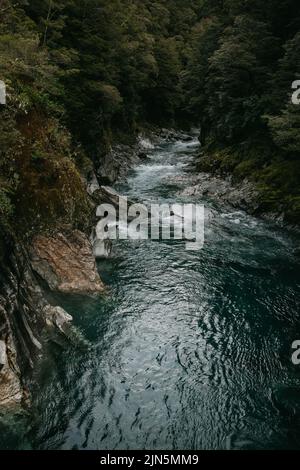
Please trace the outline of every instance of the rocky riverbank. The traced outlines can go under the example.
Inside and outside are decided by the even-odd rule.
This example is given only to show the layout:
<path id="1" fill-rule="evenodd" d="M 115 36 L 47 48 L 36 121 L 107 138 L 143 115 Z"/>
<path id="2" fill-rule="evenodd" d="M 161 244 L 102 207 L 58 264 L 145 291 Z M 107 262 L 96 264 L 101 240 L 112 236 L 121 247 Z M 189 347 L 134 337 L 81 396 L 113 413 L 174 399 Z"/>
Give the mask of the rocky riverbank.
<path id="1" fill-rule="evenodd" d="M 30 252 L 31 258 L 31 265 L 34 270 L 47 284 L 51 290 L 65 293 L 80 294 L 86 294 L 103 293 L 105 289 L 97 271 L 90 243 L 86 235 L 78 230 L 73 230 L 68 234 L 60 232 L 52 236 L 44 236 L 40 235 L 35 238 Z"/>
<path id="2" fill-rule="evenodd" d="M 268 160 L 259 148 L 238 150 L 228 148 L 221 151 L 214 151 L 204 147 L 194 158 L 193 170 L 200 178 L 199 185 L 204 180 L 211 179 L 213 187 L 216 180 L 221 189 L 216 191 L 216 196 L 235 207 L 244 210 L 253 215 L 276 223 L 282 226 L 299 230 L 300 210 L 297 180 L 299 171 L 296 160 L 290 161 L 279 160 L 275 162 Z"/>
<path id="3" fill-rule="evenodd" d="M 178 196 L 189 198 L 187 197 L 209 198 L 213 200 L 233 207 L 234 208 L 243 210 L 251 214 L 255 214 L 259 210 L 258 193 L 252 183 L 246 180 L 239 184 L 240 185 L 233 184 L 231 177 L 220 177 L 207 173 L 201 172 L 198 174 L 187 173 L 186 175 L 177 177 L 171 180 L 183 188 L 179 192 Z"/>
<path id="4" fill-rule="evenodd" d="M 232 176 L 218 176 L 211 173 L 201 172 L 196 174 L 192 172 L 182 176 L 177 177 L 171 180 L 182 188 L 177 195 L 184 198 L 195 197 L 200 199 L 210 199 L 223 205 L 237 210 L 241 210 L 249 214 L 267 221 L 274 223 L 279 226 L 291 230 L 295 232 L 299 232 L 299 226 L 286 221 L 285 213 L 283 209 L 279 207 L 277 211 L 266 211 L 264 205 L 261 200 L 260 193 L 253 182 L 245 179 L 238 183 L 234 182 Z"/>
<path id="5" fill-rule="evenodd" d="M 2 230 L 0 234 L 0 352 L 0 406 L 11 407 L 26 405 L 30 402 L 29 381 L 37 359 L 43 352 L 45 341 L 67 333 L 72 317 L 58 305 L 51 305 L 46 301 L 44 289 L 75 295 L 102 295 L 106 290 L 96 268 L 95 258 L 109 256 L 111 247 L 109 241 L 97 240 L 97 245 L 93 245 L 95 241 L 93 231 L 96 221 L 96 205 L 106 202 L 117 204 L 116 198 L 110 189 L 100 188 L 103 183 L 114 183 L 117 179 L 124 178 L 131 167 L 147 157 L 147 149 L 153 147 L 148 137 L 141 135 L 133 145 L 124 145 L 118 144 L 107 153 L 102 162 L 100 168 L 95 168 L 95 172 L 91 174 L 88 180 L 84 180 L 91 208 L 90 223 L 90 233 L 85 233 L 71 226 L 56 227 L 51 231 L 39 233 L 32 237 L 30 242 L 21 241 L 8 230 Z M 166 130 L 158 133 L 155 138 L 175 138 L 175 132 Z"/>

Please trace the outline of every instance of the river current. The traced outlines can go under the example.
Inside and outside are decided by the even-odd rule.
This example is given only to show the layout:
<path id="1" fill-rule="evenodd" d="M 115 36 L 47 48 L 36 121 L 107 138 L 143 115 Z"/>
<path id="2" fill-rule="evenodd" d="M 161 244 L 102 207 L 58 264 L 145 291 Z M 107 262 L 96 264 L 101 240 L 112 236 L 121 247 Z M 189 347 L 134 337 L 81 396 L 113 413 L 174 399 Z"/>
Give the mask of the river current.
<path id="1" fill-rule="evenodd" d="M 115 241 L 111 259 L 99 262 L 99 272 L 110 290 L 103 299 L 57 296 L 55 300 L 73 315 L 79 342 L 67 348 L 49 343 L 49 352 L 40 362 L 33 379 L 33 412 L 29 419 L 19 418 L 19 425 L 3 422 L 0 443 L 1 448 L 81 449 L 300 449 L 300 367 L 291 362 L 293 340 L 300 340 L 300 259 L 296 249 L 300 242 L 294 234 L 220 204 L 212 199 L 200 199 L 182 196 L 174 178 L 186 174 L 197 148 L 197 140 L 190 142 L 164 143 L 148 150 L 150 159 L 132 170 L 126 182 L 116 186 L 117 190 L 130 198 L 147 203 L 197 202 L 205 205 L 205 246 L 199 251 L 187 251 L 184 241 Z"/>

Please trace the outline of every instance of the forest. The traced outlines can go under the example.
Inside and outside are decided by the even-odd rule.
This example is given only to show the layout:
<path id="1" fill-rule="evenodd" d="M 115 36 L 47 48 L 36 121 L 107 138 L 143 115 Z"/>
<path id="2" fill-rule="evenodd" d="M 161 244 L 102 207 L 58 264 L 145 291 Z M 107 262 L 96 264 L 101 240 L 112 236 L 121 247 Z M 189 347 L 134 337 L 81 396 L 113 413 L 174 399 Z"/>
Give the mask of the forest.
<path id="1" fill-rule="evenodd" d="M 196 125 L 201 130 L 202 155 L 198 162 L 199 170 L 233 175 L 234 180 L 249 179 L 257 185 L 263 210 L 283 212 L 286 222 L 297 224 L 300 219 L 300 161 L 300 106 L 291 101 L 300 76 L 300 5 L 298 0 L 112 0 L 0 0 L 0 78 L 7 88 L 7 105 L 0 105 L 0 212 L 2 229 L 23 234 L 27 237 L 39 230 L 65 223 L 81 228 L 86 224 L 89 205 L 83 182 L 95 165 L 99 165 L 109 146 L 118 141 L 131 141 L 146 126 L 189 128 Z"/>
<path id="2" fill-rule="evenodd" d="M 198 450 L 300 449 L 300 295 L 300 0 L 0 0 L 0 450 L 72 450 L 78 464 L 79 450 L 93 450 L 97 465 L 109 455 L 111 464 L 118 463 L 114 455 L 139 449 L 137 464 L 147 457 L 177 463 L 181 456 L 191 460 Z"/>

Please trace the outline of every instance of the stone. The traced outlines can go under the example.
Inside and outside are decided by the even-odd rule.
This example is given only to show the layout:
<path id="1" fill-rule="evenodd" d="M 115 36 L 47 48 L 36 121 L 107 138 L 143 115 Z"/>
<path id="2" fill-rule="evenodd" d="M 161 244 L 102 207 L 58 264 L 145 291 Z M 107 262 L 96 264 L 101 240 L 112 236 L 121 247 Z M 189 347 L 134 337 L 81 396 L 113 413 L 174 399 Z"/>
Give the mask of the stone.
<path id="1" fill-rule="evenodd" d="M 30 254 L 32 267 L 47 283 L 51 290 L 66 293 L 87 294 L 102 293 L 106 290 L 97 271 L 91 244 L 85 234 L 77 230 L 67 234 L 59 233 L 52 236 L 46 236 L 40 235 L 34 238 Z"/>
<path id="2" fill-rule="evenodd" d="M 1 340 L 0 343 L 0 371 L 7 363 L 6 342 L 5 344 L 5 342 Z"/>
<path id="3" fill-rule="evenodd" d="M 60 331 L 60 332 L 65 333 L 65 327 L 69 326 L 72 321 L 73 321 L 73 317 L 67 313 L 64 309 L 58 306 L 45 305 L 44 311 L 46 316 L 46 322 L 48 326 L 53 326 L 57 327 Z"/>
<path id="4" fill-rule="evenodd" d="M 101 186 L 96 192 L 94 196 L 97 197 L 98 202 L 111 204 L 118 209 L 119 205 L 119 200 L 121 196 L 112 188 L 108 186 Z"/>

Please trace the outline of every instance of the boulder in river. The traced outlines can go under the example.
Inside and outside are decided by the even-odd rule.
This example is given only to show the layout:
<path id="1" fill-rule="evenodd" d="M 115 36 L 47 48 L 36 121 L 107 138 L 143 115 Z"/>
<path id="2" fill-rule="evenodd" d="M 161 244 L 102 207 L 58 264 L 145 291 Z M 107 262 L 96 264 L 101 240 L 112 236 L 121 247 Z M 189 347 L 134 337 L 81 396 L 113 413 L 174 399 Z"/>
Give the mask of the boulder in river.
<path id="1" fill-rule="evenodd" d="M 57 327 L 60 332 L 64 334 L 66 329 L 70 324 L 73 320 L 73 317 L 67 313 L 64 309 L 58 306 L 55 307 L 48 304 L 48 305 L 45 306 L 44 311 L 46 315 L 46 322 L 48 326 L 53 326 Z"/>
<path id="2" fill-rule="evenodd" d="M 39 235 L 34 239 L 31 251 L 31 263 L 33 268 L 47 283 L 51 290 L 67 293 L 85 294 L 102 293 L 105 289 L 104 285 L 100 278 L 96 268 L 95 260 L 92 251 L 92 247 L 88 239 L 85 234 L 77 230 L 68 234 L 58 233 L 52 236 L 47 236 Z"/>

